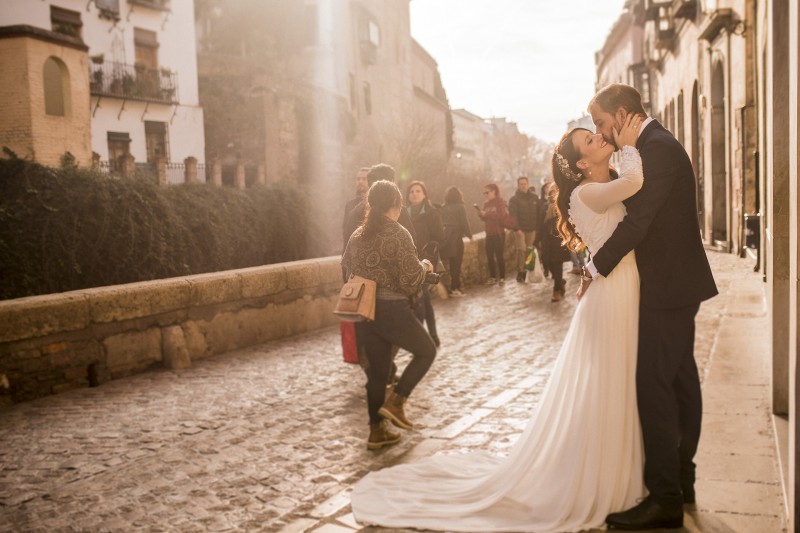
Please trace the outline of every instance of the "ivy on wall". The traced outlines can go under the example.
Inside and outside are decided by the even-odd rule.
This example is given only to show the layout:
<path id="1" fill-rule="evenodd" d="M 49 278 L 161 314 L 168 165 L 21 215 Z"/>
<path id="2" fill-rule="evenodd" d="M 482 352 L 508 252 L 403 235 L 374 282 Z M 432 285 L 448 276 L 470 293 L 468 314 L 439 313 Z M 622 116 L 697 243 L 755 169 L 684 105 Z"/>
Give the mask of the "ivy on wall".
<path id="1" fill-rule="evenodd" d="M 317 237 L 324 234 L 308 214 L 315 202 L 315 194 L 296 184 L 277 184 L 240 190 L 203 184 L 159 187 L 146 177 L 130 179 L 114 179 L 95 171 L 68 166 L 57 170 L 19 159 L 0 159 L 0 299 L 5 299 L 262 265 L 320 256 L 328 253 L 330 245 Z"/>

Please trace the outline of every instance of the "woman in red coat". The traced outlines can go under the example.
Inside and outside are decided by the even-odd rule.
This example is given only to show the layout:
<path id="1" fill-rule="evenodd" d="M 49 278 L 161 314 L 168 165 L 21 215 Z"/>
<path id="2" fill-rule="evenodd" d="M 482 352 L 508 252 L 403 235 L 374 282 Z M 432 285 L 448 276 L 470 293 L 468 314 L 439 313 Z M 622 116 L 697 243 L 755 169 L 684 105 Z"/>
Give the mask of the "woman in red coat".
<path id="1" fill-rule="evenodd" d="M 489 183 L 484 188 L 483 194 L 487 197 L 479 211 L 479 217 L 484 221 L 486 238 L 485 247 L 490 277 L 486 284 L 491 285 L 498 282 L 502 287 L 505 281 L 504 242 L 505 233 L 503 222 L 508 217 L 508 213 L 505 202 L 501 196 L 499 188 L 495 183 Z"/>

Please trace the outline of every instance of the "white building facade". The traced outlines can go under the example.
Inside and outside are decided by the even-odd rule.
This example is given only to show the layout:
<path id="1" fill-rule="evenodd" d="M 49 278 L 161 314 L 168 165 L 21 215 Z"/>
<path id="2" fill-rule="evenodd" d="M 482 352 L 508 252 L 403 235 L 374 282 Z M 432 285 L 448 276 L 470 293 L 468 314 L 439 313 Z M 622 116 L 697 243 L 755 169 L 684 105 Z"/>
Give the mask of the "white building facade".
<path id="1" fill-rule="evenodd" d="M 32 2 L 28 0 L 4 0 L 0 27 L 27 27 L 68 36 L 89 48 L 86 73 L 71 72 L 73 82 L 81 76 L 88 78 L 92 160 L 107 161 L 113 169 L 129 154 L 137 164 L 155 165 L 160 158 L 168 163 L 181 163 L 191 157 L 204 164 L 204 135 L 203 112 L 198 100 L 197 68 L 193 0 L 77 0 L 53 0 Z M 178 172 L 172 182 L 183 181 Z M 81 84 L 72 83 L 78 91 Z"/>

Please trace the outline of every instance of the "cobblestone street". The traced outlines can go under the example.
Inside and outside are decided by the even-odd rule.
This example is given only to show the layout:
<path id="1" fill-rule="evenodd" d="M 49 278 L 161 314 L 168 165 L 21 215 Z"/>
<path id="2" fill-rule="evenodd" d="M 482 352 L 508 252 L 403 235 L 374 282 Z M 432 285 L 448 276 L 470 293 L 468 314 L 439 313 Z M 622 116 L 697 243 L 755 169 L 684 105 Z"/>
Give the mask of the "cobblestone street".
<path id="1" fill-rule="evenodd" d="M 0 532 L 107 531 L 349 531 L 357 527 L 349 513 L 349 487 L 369 471 L 439 451 L 450 454 L 478 448 L 501 454 L 516 440 L 538 399 L 574 310 L 577 277 L 568 275 L 567 300 L 554 304 L 550 302 L 550 283 L 516 284 L 512 273 L 505 287 L 467 287 L 467 297 L 435 302 L 442 345 L 433 367 L 412 396 L 408 411 L 418 429 L 404 433 L 402 443 L 378 453 L 366 451 L 367 422 L 363 373 L 358 366 L 342 363 L 338 327 L 194 362 L 192 368 L 180 372 L 158 371 L 12 406 L 0 413 Z M 707 375 L 722 313 L 737 302 L 727 289 L 734 280 L 753 275 L 753 261 L 711 252 L 710 256 L 721 295 L 700 306 L 696 353 L 702 377 Z M 400 353 L 401 367 L 408 356 Z"/>

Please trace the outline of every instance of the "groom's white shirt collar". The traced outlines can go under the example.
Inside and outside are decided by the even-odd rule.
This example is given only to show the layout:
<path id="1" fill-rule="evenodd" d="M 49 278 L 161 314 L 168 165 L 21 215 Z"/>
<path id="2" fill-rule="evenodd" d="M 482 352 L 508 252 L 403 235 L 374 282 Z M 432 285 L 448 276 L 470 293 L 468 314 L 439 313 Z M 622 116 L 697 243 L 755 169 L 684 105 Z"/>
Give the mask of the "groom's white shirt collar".
<path id="1" fill-rule="evenodd" d="M 644 120 L 640 126 L 637 136 L 637 138 L 639 137 L 647 126 L 647 125 L 651 123 L 654 119 L 653 117 L 649 117 Z"/>

